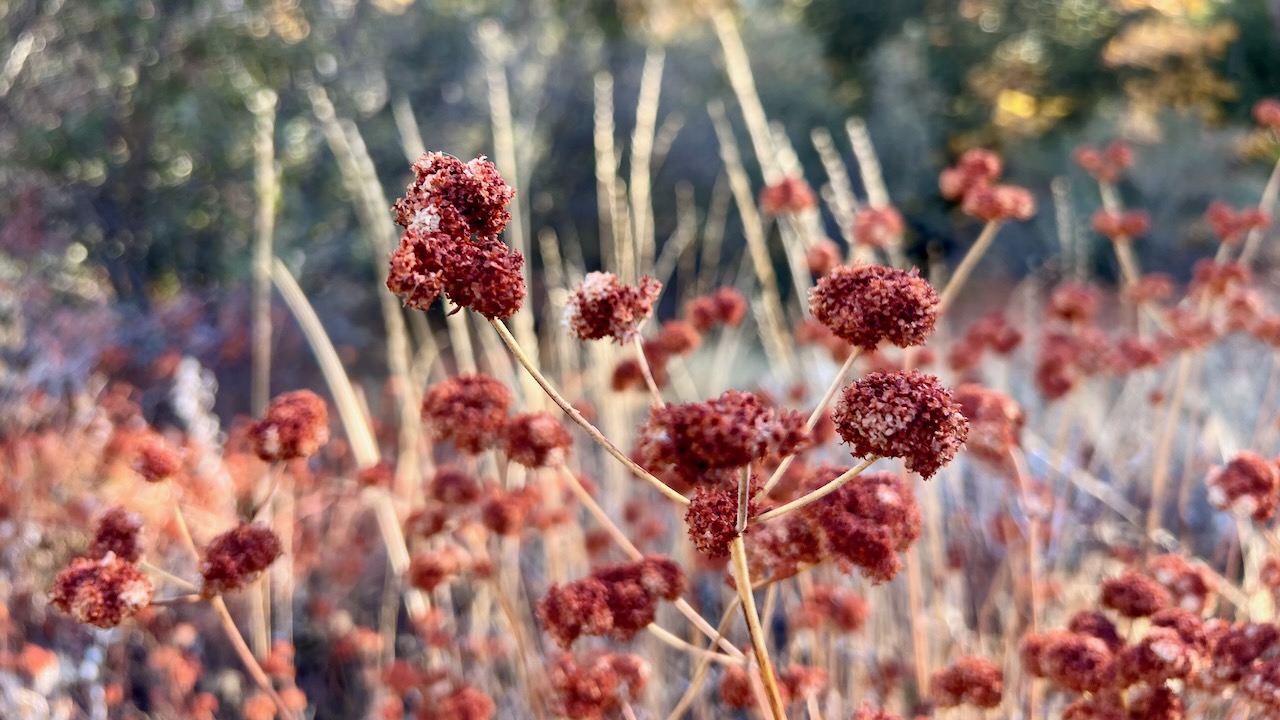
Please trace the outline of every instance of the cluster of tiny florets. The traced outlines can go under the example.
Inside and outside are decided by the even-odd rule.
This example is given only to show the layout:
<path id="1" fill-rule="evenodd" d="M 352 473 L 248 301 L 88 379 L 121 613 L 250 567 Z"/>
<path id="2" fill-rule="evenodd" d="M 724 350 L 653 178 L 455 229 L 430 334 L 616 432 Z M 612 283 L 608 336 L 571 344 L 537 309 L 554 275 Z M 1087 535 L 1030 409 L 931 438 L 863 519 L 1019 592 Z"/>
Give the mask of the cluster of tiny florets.
<path id="1" fill-rule="evenodd" d="M 1134 164 L 1134 155 L 1130 146 L 1122 141 L 1114 141 L 1103 149 L 1087 145 L 1079 146 L 1074 153 L 1074 159 L 1083 170 L 1091 175 L 1100 183 L 1113 184 Z"/>
<path id="2" fill-rule="evenodd" d="M 686 581 L 683 571 L 674 561 L 662 556 L 650 555 L 641 560 L 596 568 L 589 576 L 562 585 L 554 583 L 537 605 L 537 615 L 554 639 L 566 649 L 581 635 L 610 635 L 621 641 L 628 640 L 653 621 L 660 600 L 674 601 L 683 593 Z"/>
<path id="3" fill-rule="evenodd" d="M 785 177 L 777 182 L 764 188 L 760 193 L 759 202 L 760 206 L 765 212 L 773 215 L 796 214 L 815 207 L 817 203 L 815 194 L 808 184 L 800 177 Z"/>
<path id="4" fill-rule="evenodd" d="M 50 603 L 79 622 L 105 628 L 113 627 L 135 614 L 150 603 L 153 590 L 152 584 L 134 564 L 107 552 L 102 558 L 76 558 L 57 575 L 50 596 Z"/>
<path id="5" fill-rule="evenodd" d="M 809 441 L 809 434 L 805 427 L 805 418 L 798 412 L 776 410 L 768 406 L 755 394 L 730 390 L 714 400 L 696 403 L 674 404 L 653 408 L 640 431 L 638 454 L 647 467 L 670 471 L 685 482 L 698 485 L 718 484 L 735 470 L 772 454 L 786 455 L 803 448 Z"/>
<path id="6" fill-rule="evenodd" d="M 422 413 L 428 433 L 438 439 L 450 440 L 462 452 L 476 454 L 497 444 L 506 426 L 508 411 L 513 401 L 512 392 L 502 383 L 486 374 L 458 375 L 427 389 L 422 405 Z"/>
<path id="7" fill-rule="evenodd" d="M 970 705 L 980 708 L 993 708 L 999 706 L 1003 695 L 1003 673 L 996 664 L 984 658 L 970 657 L 961 657 L 951 666 L 934 673 L 930 682 L 930 696 L 941 707 L 955 707 L 961 705 Z"/>
<path id="8" fill-rule="evenodd" d="M 1095 231 L 1114 242 L 1124 242 L 1146 235 L 1150 228 L 1151 222 L 1149 214 L 1141 210 L 1128 210 L 1124 211 L 1103 209 L 1096 212 L 1092 219 L 1092 226 Z"/>
<path id="9" fill-rule="evenodd" d="M 966 444 L 967 450 L 983 460 L 1000 465 L 1008 463 L 1012 451 L 1019 447 L 1021 433 L 1025 419 L 1022 409 L 1014 399 L 999 391 L 970 383 L 956 387 L 954 391 L 954 398 L 969 423 L 969 433 Z"/>
<path id="10" fill-rule="evenodd" d="M 1267 521 L 1275 515 L 1280 485 L 1280 474 L 1275 463 L 1254 453 L 1245 451 L 1240 453 L 1225 466 L 1212 469 L 1206 480 L 1209 502 L 1221 510 L 1247 515 L 1260 522 Z"/>
<path id="11" fill-rule="evenodd" d="M 661 283 L 650 277 L 643 277 L 636 286 L 624 285 L 615 274 L 603 272 L 591 272 L 574 289 L 565 307 L 565 322 L 575 336 L 582 340 L 594 340 L 609 337 L 620 343 L 629 342 L 637 334 L 639 324 L 653 314 L 653 305 L 661 291 Z"/>
<path id="12" fill-rule="evenodd" d="M 730 544 L 738 537 L 737 524 L 739 510 L 738 487 L 727 483 L 718 486 L 700 487 L 695 490 L 685 516 L 689 537 L 699 551 L 711 558 L 721 558 L 730 556 Z M 757 514 L 759 508 L 754 499 L 748 498 L 747 518 Z M 754 485 L 748 494 L 753 496 L 759 488 Z"/>
<path id="13" fill-rule="evenodd" d="M 183 469 L 183 460 L 179 451 L 171 447 L 160 434 L 147 432 L 137 440 L 134 459 L 132 463 L 133 470 L 148 482 L 160 482 L 177 476 Z"/>
<path id="14" fill-rule="evenodd" d="M 619 711 L 624 702 L 634 702 L 640 695 L 647 683 L 650 670 L 648 663 L 636 655 L 601 654 L 585 662 L 579 662 L 565 652 L 553 662 L 550 671 L 550 682 L 555 694 L 555 704 L 559 713 L 565 717 L 587 720 L 599 720 Z"/>
<path id="15" fill-rule="evenodd" d="M 327 407 L 323 399 L 309 390 L 298 390 L 277 395 L 269 405 L 262 419 L 252 425 L 249 429 L 249 439 L 255 453 L 260 458 L 267 461 L 284 461 L 309 457 L 319 450 L 329 440 L 328 416 Z"/>
<path id="16" fill-rule="evenodd" d="M 282 554 L 281 542 L 276 533 L 266 526 L 255 523 L 243 523 L 238 526 L 216 537 L 208 544 L 200 564 L 200 572 L 203 578 L 202 593 L 207 596 L 236 590 L 250 583 Z"/>
<path id="17" fill-rule="evenodd" d="M 137 563 L 142 558 L 142 549 L 139 538 L 141 527 L 141 518 L 136 513 L 131 513 L 120 507 L 114 507 L 100 518 L 86 555 L 93 559 L 100 559 L 111 553 L 125 562 Z"/>
<path id="18" fill-rule="evenodd" d="M 855 243 L 861 246 L 880 249 L 891 247 L 900 243 L 905 227 L 904 221 L 897 209 L 891 206 L 875 208 L 870 207 L 860 210 L 855 217 L 852 233 Z"/>
<path id="19" fill-rule="evenodd" d="M 515 193 L 502 179 L 493 164 L 481 157 L 466 163 L 441 153 L 428 153 L 414 163 L 415 179 L 393 209 L 398 223 L 405 228 L 398 246 L 391 256 L 387 287 L 409 306 L 426 310 L 442 293 L 458 306 L 467 307 L 491 319 L 505 319 L 518 311 L 527 292 L 522 271 L 525 258 L 496 239 L 511 217 L 505 208 Z"/>
<path id="20" fill-rule="evenodd" d="M 814 317 L 825 325 L 838 337 L 856 346 L 869 350 L 883 342 L 903 347 L 923 344 L 933 329 L 936 321 L 938 298 L 931 285 L 913 270 L 909 272 L 878 265 L 838 266 L 819 281 L 809 294 L 810 311 Z"/>
<path id="21" fill-rule="evenodd" d="M 1102 582 L 1100 596 L 1101 604 L 1127 618 L 1136 618 L 1148 616 L 1171 605 L 1172 599 L 1168 591 L 1157 581 L 1149 576 L 1134 570 L 1127 570 L 1117 576 L 1108 578 Z"/>
<path id="22" fill-rule="evenodd" d="M 572 437 L 559 419 L 545 412 L 535 412 L 517 414 L 508 419 L 503 434 L 503 449 L 509 460 L 531 468 L 554 466 L 563 463 L 572 444 Z"/>
<path id="23" fill-rule="evenodd" d="M 892 457 L 904 459 L 907 468 L 927 479 L 952 460 L 968 436 L 968 423 L 949 390 L 942 386 L 937 377 L 915 371 L 905 372 L 875 372 L 846 387 L 841 394 L 832 414 L 837 432 L 852 448 L 853 455 L 861 457 Z"/>
<path id="24" fill-rule="evenodd" d="M 864 473 L 821 500 L 805 507 L 802 512 L 811 519 L 821 538 L 822 551 L 846 567 L 856 567 L 869 579 L 876 583 L 892 580 L 903 566 L 897 554 L 905 551 L 920 537 L 922 518 L 915 496 L 903 478 L 890 472 Z M 834 479 L 843 471 L 838 468 L 823 468 L 809 482 L 815 485 Z"/>
<path id="25" fill-rule="evenodd" d="M 1269 216 L 1256 206 L 1237 209 L 1220 200 L 1211 202 L 1205 213 L 1205 218 L 1217 238 L 1225 244 L 1232 245 L 1238 244 L 1250 231 L 1265 228 L 1270 222 Z"/>

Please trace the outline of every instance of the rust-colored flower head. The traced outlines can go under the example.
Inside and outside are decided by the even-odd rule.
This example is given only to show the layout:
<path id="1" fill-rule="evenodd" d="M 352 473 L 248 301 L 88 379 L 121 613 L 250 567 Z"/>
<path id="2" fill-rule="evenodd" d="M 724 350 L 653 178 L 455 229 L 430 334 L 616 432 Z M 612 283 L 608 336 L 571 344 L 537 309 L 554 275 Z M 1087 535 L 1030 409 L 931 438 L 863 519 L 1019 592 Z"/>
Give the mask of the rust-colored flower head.
<path id="1" fill-rule="evenodd" d="M 906 467 L 927 479 L 952 460 L 968 436 L 969 425 L 951 394 L 936 377 L 915 371 L 905 372 L 875 372 L 843 389 L 832 415 L 838 434 L 851 445 L 853 454 L 859 457 L 894 457 L 904 459 Z"/>
<path id="2" fill-rule="evenodd" d="M 1113 654 L 1106 642 L 1093 635 L 1058 630 L 1045 633 L 1030 633 L 1023 637 L 1020 649 L 1021 661 L 1029 673 L 1037 677 L 1043 677 L 1061 688 L 1076 692 L 1096 692 L 1110 685 L 1113 679 Z"/>
<path id="3" fill-rule="evenodd" d="M 109 554 L 129 563 L 136 563 L 141 559 L 143 552 L 139 539 L 142 520 L 137 514 L 128 512 L 123 507 L 114 507 L 104 514 L 99 520 L 87 553 L 90 559 L 100 559 Z"/>
<path id="4" fill-rule="evenodd" d="M 992 185 L 972 189 L 964 195 L 961 207 L 965 214 L 987 222 L 1002 222 L 1012 220 L 1025 221 L 1031 219 L 1036 213 L 1036 201 L 1034 195 L 1025 188 L 1009 185 Z"/>
<path id="5" fill-rule="evenodd" d="M 638 698 L 648 674 L 647 664 L 637 656 L 625 655 L 603 654 L 580 664 L 569 653 L 564 653 L 554 661 L 550 669 L 550 684 L 554 691 L 554 699 L 557 713 L 565 717 L 587 720 L 602 720 L 618 712 L 624 699 L 632 702 Z"/>
<path id="6" fill-rule="evenodd" d="M 754 706 L 756 701 L 751 684 L 751 679 L 744 667 L 735 664 L 725 666 L 720 675 L 719 692 L 719 699 L 722 704 L 731 708 L 748 708 Z"/>
<path id="7" fill-rule="evenodd" d="M 793 411 L 778 411 L 769 407 L 755 394 L 730 390 L 715 400 L 696 403 L 674 404 L 653 408 L 639 432 L 638 454 L 642 464 L 652 469 L 669 470 L 684 482 L 700 485 L 718 484 L 735 470 L 772 454 L 785 455 L 804 448 L 810 442 L 803 415 Z"/>
<path id="8" fill-rule="evenodd" d="M 979 148 L 974 148 L 963 153 L 954 166 L 943 170 L 940 176 L 939 183 L 940 193 L 948 200 L 960 200 L 973 191 L 987 187 L 996 181 L 1002 175 L 1003 167 L 1001 157 L 994 152 Z"/>
<path id="9" fill-rule="evenodd" d="M 949 667 L 934 673 L 930 682 L 930 696 L 939 707 L 956 707 L 962 705 L 970 705 L 980 708 L 993 708 L 999 706 L 1003 692 L 1003 673 L 996 664 L 984 658 L 968 656 L 961 658 Z"/>
<path id="10" fill-rule="evenodd" d="M 1280 641 L 1280 629 L 1269 623 L 1240 623 L 1227 627 L 1210 627 L 1223 621 L 1210 621 L 1206 626 L 1210 649 L 1203 667 L 1190 679 L 1193 685 L 1203 688 L 1217 690 L 1238 682 L 1251 670 L 1257 660 L 1273 650 Z"/>
<path id="11" fill-rule="evenodd" d="M 701 334 L 690 322 L 682 320 L 668 320 L 663 323 L 658 335 L 651 341 L 654 346 L 662 351 L 671 355 L 684 355 L 693 351 L 700 345 L 702 339 Z"/>
<path id="12" fill-rule="evenodd" d="M 653 305 L 661 291 L 661 283 L 650 277 L 643 277 L 635 287 L 623 285 L 615 274 L 603 272 L 590 272 L 575 288 L 566 305 L 564 321 L 576 337 L 582 340 L 594 340 L 609 337 L 620 343 L 630 342 L 637 333 L 639 324 L 653 314 Z"/>
<path id="13" fill-rule="evenodd" d="M 801 567 L 819 564 L 825 558 L 822 536 L 816 524 L 807 513 L 795 512 L 753 528 L 746 538 L 750 566 L 753 575 L 768 573 L 769 577 L 780 578 L 793 576 Z M 887 540 L 882 540 L 882 545 L 888 545 Z"/>
<path id="14" fill-rule="evenodd" d="M 938 298 L 931 285 L 913 270 L 909 272 L 878 265 L 837 266 L 819 281 L 809 294 L 810 313 L 837 336 L 866 350 L 872 350 L 882 342 L 904 347 L 924 344 L 936 321 Z"/>
<path id="15" fill-rule="evenodd" d="M 268 527 L 255 523 L 242 523 L 235 528 L 215 537 L 208 545 L 200 565 L 200 571 L 203 578 L 202 594 L 209 597 L 241 588 L 250 583 L 283 553 L 279 537 Z"/>
<path id="16" fill-rule="evenodd" d="M 804 604 L 812 607 L 822 624 L 842 633 L 851 633 L 859 631 L 865 624 L 871 607 L 865 598 L 850 588 L 828 585 L 816 585 L 810 595 L 805 598 Z"/>
<path id="17" fill-rule="evenodd" d="M 611 635 L 622 642 L 628 640 L 653 621 L 659 600 L 676 600 L 683 592 L 687 581 L 680 567 L 668 558 L 651 554 L 641 560 L 598 567 L 588 576 L 563 585 L 553 584 L 536 608 L 538 616 L 554 639 L 566 649 L 581 635 Z"/>
<path id="18" fill-rule="evenodd" d="M 1087 145 L 1083 145 L 1077 148 L 1074 154 L 1075 160 L 1080 167 L 1101 183 L 1114 184 L 1134 162 L 1134 155 L 1130 146 L 1122 141 L 1116 140 L 1103 150 Z"/>
<path id="19" fill-rule="evenodd" d="M 851 720 L 903 720 L 902 717 L 885 709 L 871 706 L 869 703 L 864 703 L 854 714 Z"/>
<path id="20" fill-rule="evenodd" d="M 516 191 L 506 184 L 493 164 L 483 156 L 465 162 L 444 153 L 432 152 L 422 155 L 413 165 L 415 180 L 406 188 L 406 195 L 395 203 L 393 211 L 397 223 L 404 227 L 432 223 L 459 241 L 470 240 L 472 235 L 488 237 L 500 234 L 511 218 L 506 208 Z M 447 215 L 457 216 L 455 220 L 442 217 Z"/>
<path id="21" fill-rule="evenodd" d="M 1269 658 L 1253 665 L 1240 681 L 1239 687 L 1245 696 L 1260 708 L 1265 709 L 1266 716 L 1272 716 L 1280 711 L 1280 658 Z"/>
<path id="22" fill-rule="evenodd" d="M 1224 467 L 1213 468 L 1206 479 L 1209 502 L 1220 510 L 1250 516 L 1258 522 L 1264 522 L 1275 516 L 1277 497 L 1280 492 L 1280 474 L 1275 463 L 1251 452 L 1246 451 L 1240 453 Z"/>
<path id="23" fill-rule="evenodd" d="M 135 565 L 109 553 L 100 559 L 78 558 L 71 561 L 56 577 L 50 595 L 51 604 L 78 622 L 105 628 L 114 627 L 151 603 L 153 585 Z"/>
<path id="24" fill-rule="evenodd" d="M 954 398 L 969 423 L 969 433 L 966 445 L 967 450 L 983 460 L 999 465 L 1008 464 L 1011 451 L 1020 446 L 1020 437 L 1025 418 L 1022 410 L 1016 401 L 1004 393 L 969 382 L 954 389 Z"/>
<path id="25" fill-rule="evenodd" d="M 311 456 L 328 442 L 329 435 L 327 406 L 322 398 L 308 390 L 299 390 L 281 394 L 272 399 L 263 417 L 249 428 L 249 440 L 256 455 L 266 461 L 286 461 Z"/>
<path id="26" fill-rule="evenodd" d="M 418 713 L 419 720 L 492 720 L 496 711 L 496 706 L 493 700 L 483 691 L 468 685 L 453 690 L 436 701 L 425 703 Z"/>
<path id="27" fill-rule="evenodd" d="M 1097 292 L 1092 288 L 1075 282 L 1065 282 L 1058 285 L 1050 296 L 1047 309 L 1049 317 L 1069 323 L 1077 323 L 1081 324 L 1090 322 L 1096 314 L 1098 302 Z"/>
<path id="28" fill-rule="evenodd" d="M 684 310 L 685 318 L 700 332 L 706 332 L 718 325 L 737 327 L 745 316 L 747 305 L 745 298 L 737 291 L 728 287 L 721 287 L 709 295 L 694 298 L 687 303 Z"/>
<path id="29" fill-rule="evenodd" d="M 1117 696 L 1113 694 L 1101 694 L 1103 695 L 1080 698 L 1066 706 L 1063 710 L 1061 720 L 1133 720 L 1123 705 L 1121 705 Z"/>
<path id="30" fill-rule="evenodd" d="M 450 580 L 465 568 L 467 557 L 460 547 L 447 546 L 442 549 L 421 553 L 412 558 L 406 575 L 411 586 L 424 591 L 429 592 Z"/>
<path id="31" fill-rule="evenodd" d="M 892 205 L 879 208 L 865 208 L 859 211 L 854 219 L 853 234 L 854 242 L 861 246 L 880 249 L 891 247 L 900 243 L 905 229 L 905 223 L 900 213 Z"/>
<path id="32" fill-rule="evenodd" d="M 506 426 L 508 410 L 513 400 L 510 390 L 498 380 L 483 374 L 458 375 L 427 389 L 422 406 L 422 414 L 426 424 L 426 429 L 434 438 L 451 440 L 461 452 L 476 454 L 497 444 Z"/>
<path id="33" fill-rule="evenodd" d="M 1212 258 L 1207 258 L 1196 262 L 1193 268 L 1193 277 L 1187 293 L 1212 298 L 1221 298 L 1231 291 L 1248 285 L 1251 280 L 1251 272 L 1247 266 L 1237 261 L 1219 262 Z"/>
<path id="34" fill-rule="evenodd" d="M 524 257 L 493 237 L 480 237 L 473 241 L 458 240 L 443 229 L 430 230 L 441 223 L 437 220 L 429 226 L 421 227 L 414 225 L 406 229 L 390 259 L 387 287 L 410 307 L 426 311 L 442 293 L 459 307 L 466 307 L 490 319 L 506 319 L 519 310 L 527 291 L 523 274 Z"/>
<path id="35" fill-rule="evenodd" d="M 805 252 L 806 264 L 810 273 L 815 276 L 824 276 L 843 262 L 843 254 L 839 246 L 833 241 L 827 238 L 823 238 L 812 244 Z"/>
<path id="36" fill-rule="evenodd" d="M 428 484 L 428 490 L 431 497 L 443 504 L 453 506 L 463 506 L 471 504 L 480 498 L 483 492 L 483 488 L 480 482 L 472 475 L 458 468 L 450 466 L 444 466 L 437 469 L 435 474 Z"/>
<path id="37" fill-rule="evenodd" d="M 1173 554 L 1165 554 L 1150 558 L 1146 565 L 1146 572 L 1169 591 L 1172 596 L 1174 606 L 1197 614 L 1203 612 L 1211 603 L 1216 591 L 1216 579 L 1205 567 L 1193 564 L 1181 555 Z"/>
<path id="38" fill-rule="evenodd" d="M 572 444 L 572 437 L 559 419 L 545 412 L 516 414 L 507 421 L 503 436 L 503 450 L 510 460 L 530 468 L 553 466 L 563 463 Z"/>
<path id="39" fill-rule="evenodd" d="M 1114 242 L 1125 242 L 1146 235 L 1150 228 L 1150 215 L 1142 210 L 1116 211 L 1103 209 L 1096 212 L 1092 219 L 1092 226 L 1095 231 Z"/>
<path id="40" fill-rule="evenodd" d="M 1167 685 L 1159 684 L 1141 686 L 1133 689 L 1128 695 L 1128 717 L 1144 720 L 1185 720 L 1186 716 L 1185 706 L 1180 695 Z"/>
<path id="41" fill-rule="evenodd" d="M 635 357 L 627 357 L 616 365 L 611 375 L 610 384 L 611 389 L 616 392 L 632 391 L 648 392 L 648 385 L 644 375 L 644 368 Z M 669 380 L 668 366 L 671 355 L 658 344 L 645 342 L 642 348 L 653 381 L 660 388 L 665 387 Z"/>
<path id="42" fill-rule="evenodd" d="M 1253 116 L 1255 120 L 1260 126 L 1265 127 L 1280 133 L 1280 100 L 1273 98 L 1264 98 L 1255 103 L 1253 110 Z"/>
<path id="43" fill-rule="evenodd" d="M 1072 615 L 1067 628 L 1072 632 L 1095 637 L 1103 641 L 1112 652 L 1117 652 L 1124 646 L 1125 642 L 1112 622 L 1103 612 L 1088 610 L 1084 610 Z"/>
<path id="44" fill-rule="evenodd" d="M 542 498 L 537 486 L 527 485 L 517 489 L 504 492 L 500 491 L 492 493 L 480 506 L 480 518 L 484 526 L 496 535 L 509 536 L 519 535 L 530 526 L 528 521 L 536 506 Z"/>
<path id="45" fill-rule="evenodd" d="M 816 197 L 812 190 L 802 177 L 785 177 L 776 183 L 765 188 L 760 192 L 759 203 L 761 208 L 764 212 L 773 215 L 796 214 L 815 207 L 817 203 Z"/>
<path id="46" fill-rule="evenodd" d="M 1133 570 L 1126 570 L 1118 576 L 1105 579 L 1101 586 L 1101 602 L 1103 606 L 1115 611 L 1126 618 L 1146 617 L 1170 605 L 1172 601 L 1170 594 L 1161 584 L 1149 576 Z"/>
<path id="47" fill-rule="evenodd" d="M 1208 652 L 1210 646 L 1208 634 L 1205 627 L 1205 623 L 1197 613 L 1175 607 L 1171 607 L 1155 612 L 1149 619 L 1152 627 L 1173 629 L 1187 646 L 1197 653 L 1203 655 Z"/>
<path id="48" fill-rule="evenodd" d="M 1141 683 L 1159 685 L 1170 679 L 1182 679 L 1189 675 L 1198 659 L 1194 650 L 1185 643 L 1177 631 L 1169 628 L 1152 627 L 1141 640 L 1123 650 L 1117 659 L 1117 676 L 1121 684 L 1126 686 Z"/>
<path id="49" fill-rule="evenodd" d="M 730 545 L 738 535 L 736 528 L 739 502 L 737 487 L 727 483 L 717 486 L 696 488 L 685 516 L 689 537 L 699 551 L 710 558 L 722 558 L 730 556 Z M 752 499 L 748 499 L 748 518 L 758 513 L 758 504 Z M 753 482 L 752 496 L 760 488 Z"/>
<path id="50" fill-rule="evenodd" d="M 132 468 L 147 482 L 160 482 L 176 476 L 183 470 L 183 460 L 179 451 L 173 448 L 158 433 L 145 433 L 137 442 Z"/>
<path id="51" fill-rule="evenodd" d="M 1217 200 L 1211 202 L 1206 212 L 1205 217 L 1214 233 L 1223 244 L 1236 245 L 1252 230 L 1265 228 L 1270 222 L 1269 216 L 1257 207 L 1251 207 L 1236 209 L 1224 202 Z"/>
<path id="52" fill-rule="evenodd" d="M 891 580 L 902 567 L 897 553 L 907 550 L 921 535 L 921 514 L 914 495 L 905 481 L 894 473 L 874 472 L 863 474 L 818 502 L 806 506 L 802 512 L 811 518 L 821 534 L 823 550 L 844 565 L 859 568 L 866 577 L 877 583 Z M 823 468 L 810 482 L 817 486 L 837 477 L 841 470 L 837 468 Z"/>

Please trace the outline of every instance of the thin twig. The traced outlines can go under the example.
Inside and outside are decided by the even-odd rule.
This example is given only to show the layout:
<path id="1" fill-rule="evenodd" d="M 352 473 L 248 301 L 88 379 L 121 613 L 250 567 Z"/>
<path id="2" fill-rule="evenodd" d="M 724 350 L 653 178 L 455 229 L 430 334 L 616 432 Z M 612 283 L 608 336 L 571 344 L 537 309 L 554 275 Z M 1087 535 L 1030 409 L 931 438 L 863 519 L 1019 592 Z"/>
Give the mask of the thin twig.
<path id="1" fill-rule="evenodd" d="M 751 524 L 755 525 L 784 515 L 814 502 L 837 490 L 845 484 L 854 479 L 880 458 L 871 457 L 815 490 L 790 502 L 761 514 L 752 519 Z"/>
<path id="2" fill-rule="evenodd" d="M 785 720 L 785 712 L 773 667 L 764 639 L 760 621 L 753 594 L 743 537 L 739 534 L 730 545 L 735 581 L 756 659 L 769 704 L 769 710 L 774 720 Z"/>

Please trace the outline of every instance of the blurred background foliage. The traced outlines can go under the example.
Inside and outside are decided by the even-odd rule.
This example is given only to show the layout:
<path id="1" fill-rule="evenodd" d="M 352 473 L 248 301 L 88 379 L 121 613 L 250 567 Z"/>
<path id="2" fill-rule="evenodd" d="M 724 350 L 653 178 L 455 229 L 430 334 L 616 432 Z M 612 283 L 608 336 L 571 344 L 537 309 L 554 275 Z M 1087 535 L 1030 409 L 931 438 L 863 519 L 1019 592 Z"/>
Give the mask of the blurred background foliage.
<path id="1" fill-rule="evenodd" d="M 740 121 L 718 46 L 701 4 L 682 0 L 67 0 L 0 0 L 0 239 L 6 277 L 57 277 L 45 286 L 86 304 L 114 301 L 141 310 L 180 293 L 201 293 L 229 304 L 248 282 L 256 196 L 253 175 L 255 118 L 270 115 L 279 174 L 275 251 L 301 272 L 319 307 L 340 310 L 340 323 L 375 314 L 373 245 L 363 239 L 358 216 L 318 117 L 313 91 L 323 89 L 353 139 L 365 143 L 389 198 L 409 180 L 404 118 L 419 129 L 427 147 L 466 157 L 494 153 L 489 102 L 490 70 L 507 81 L 516 125 L 519 190 L 534 233 L 548 227 L 598 265 L 593 90 L 600 72 L 610 73 L 622 178 L 646 50 L 665 49 L 653 201 L 658 242 L 674 231 L 678 186 L 688 189 L 698 208 L 706 208 L 722 169 L 706 103 L 723 99 Z M 1022 272 L 1057 251 L 1049 184 L 1060 176 L 1088 188 L 1069 161 L 1074 145 L 1123 137 L 1138 144 L 1140 167 L 1121 189 L 1129 203 L 1151 210 L 1156 228 L 1143 248 L 1152 269 L 1184 272 L 1208 240 L 1197 223 L 1210 197 L 1254 203 L 1274 147 L 1249 134 L 1249 107 L 1280 87 L 1280 0 L 741 0 L 736 7 L 765 109 L 787 129 L 811 184 L 825 181 L 808 133 L 819 125 L 839 134 L 846 116 L 865 116 L 894 199 L 909 220 L 915 255 L 921 262 L 967 244 L 974 230 L 937 197 L 936 173 L 962 149 L 979 144 L 1005 152 L 1013 181 L 1032 187 L 1048 210 L 1005 245 L 1006 271 Z M 1087 219 L 1098 201 L 1083 190 L 1073 195 L 1073 211 Z M 731 215 L 728 240 L 739 243 Z"/>

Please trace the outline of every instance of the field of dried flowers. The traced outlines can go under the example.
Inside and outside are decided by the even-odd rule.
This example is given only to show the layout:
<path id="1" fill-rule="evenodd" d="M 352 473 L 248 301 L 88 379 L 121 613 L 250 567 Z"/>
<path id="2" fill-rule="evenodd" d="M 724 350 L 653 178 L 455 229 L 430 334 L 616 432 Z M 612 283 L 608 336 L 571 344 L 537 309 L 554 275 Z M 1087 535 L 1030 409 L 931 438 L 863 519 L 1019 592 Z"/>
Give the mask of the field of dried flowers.
<path id="1" fill-rule="evenodd" d="M 710 107 L 748 251 L 742 268 L 723 270 L 717 213 L 687 225 L 658 252 L 639 174 L 624 199 L 612 170 L 601 173 L 602 199 L 615 231 L 602 240 L 606 268 L 592 273 L 551 235 L 537 237 L 548 303 L 531 308 L 516 193 L 490 161 L 427 153 L 412 162 L 412 180 L 387 217 L 375 183 L 362 183 L 358 147 L 345 160 L 367 223 L 397 236 L 383 280 L 390 379 L 374 392 L 353 380 L 288 269 L 266 251 L 259 266 L 305 335 L 326 383 L 276 394 L 258 417 L 220 429 L 202 372 L 184 359 L 169 373 L 174 422 L 145 417 L 137 388 L 102 368 L 84 394 L 21 397 L 0 447 L 4 609 L 0 694 L 3 717 L 322 718 L 790 717 L 1261 718 L 1280 716 L 1280 541 L 1272 527 L 1280 494 L 1275 409 L 1280 403 L 1280 310 L 1253 267 L 1280 189 L 1278 170 L 1255 207 L 1208 206 L 1204 219 L 1221 243 L 1186 285 L 1143 271 L 1133 248 L 1150 225 L 1142 210 L 1122 208 L 1116 186 L 1143 153 L 1119 142 L 1068 157 L 1094 178 L 1103 206 L 1091 228 L 1113 248 L 1121 283 L 1106 289 L 1068 261 L 1006 290 L 976 289 L 970 278 L 1005 226 L 1037 214 L 1032 193 L 1003 183 L 1000 156 L 970 149 L 939 177 L 940 193 L 974 221 L 973 242 L 957 265 L 925 279 L 902 260 L 903 220 L 884 193 L 865 131 L 848 126 L 865 198 L 858 197 L 831 135 L 813 136 L 828 172 L 821 200 L 841 223 L 842 243 L 823 237 L 818 197 L 764 117 L 747 77 L 730 73 L 767 185 L 753 192 L 722 107 Z M 1280 133 L 1280 101 L 1262 101 L 1254 111 L 1260 134 Z M 726 55 L 743 51 L 722 23 Z M 691 255 L 702 273 L 674 272 Z"/>

